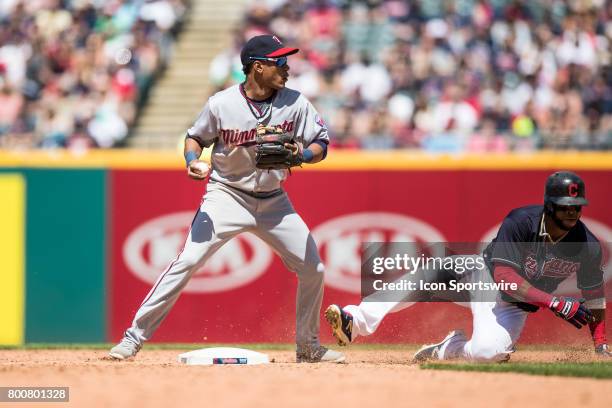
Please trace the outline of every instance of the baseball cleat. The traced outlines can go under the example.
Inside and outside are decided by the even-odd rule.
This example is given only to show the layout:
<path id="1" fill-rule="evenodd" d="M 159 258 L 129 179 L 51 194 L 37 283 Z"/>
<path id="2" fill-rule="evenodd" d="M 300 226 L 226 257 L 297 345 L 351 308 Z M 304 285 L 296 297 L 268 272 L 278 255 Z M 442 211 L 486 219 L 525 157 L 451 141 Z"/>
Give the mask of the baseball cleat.
<path id="1" fill-rule="evenodd" d="M 464 332 L 461 330 L 456 330 L 450 332 L 441 342 L 434 344 L 425 345 L 416 352 L 413 357 L 413 362 L 417 363 L 426 361 L 431 360 L 444 360 L 444 354 L 449 345 L 458 340 L 465 341 L 466 339 Z"/>
<path id="2" fill-rule="evenodd" d="M 320 346 L 304 347 L 298 347 L 298 350 L 296 352 L 296 363 L 342 363 L 345 361 L 345 357 L 343 353 L 338 352 L 319 345 Z"/>
<path id="3" fill-rule="evenodd" d="M 332 329 L 332 335 L 336 338 L 338 345 L 345 346 L 352 342 L 353 317 L 350 314 L 346 312 L 337 305 L 333 304 L 325 310 L 325 317 Z"/>
<path id="4" fill-rule="evenodd" d="M 137 354 L 141 347 L 132 341 L 126 338 L 123 338 L 120 343 L 113 347 L 110 351 L 109 356 L 117 360 L 124 360 L 132 358 Z"/>

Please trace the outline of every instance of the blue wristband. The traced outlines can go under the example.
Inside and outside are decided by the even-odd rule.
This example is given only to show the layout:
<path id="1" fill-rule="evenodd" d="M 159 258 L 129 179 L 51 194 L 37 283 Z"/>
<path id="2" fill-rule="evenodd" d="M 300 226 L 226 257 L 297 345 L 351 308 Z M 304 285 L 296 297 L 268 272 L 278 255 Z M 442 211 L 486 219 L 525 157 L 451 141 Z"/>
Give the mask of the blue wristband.
<path id="1" fill-rule="evenodd" d="M 188 151 L 185 155 L 186 167 L 189 167 L 189 165 L 193 160 L 197 160 L 199 158 L 195 151 Z"/>
<path id="2" fill-rule="evenodd" d="M 303 161 L 307 163 L 311 162 L 313 159 L 314 155 L 312 151 L 308 149 L 304 149 L 302 155 L 303 153 Z"/>

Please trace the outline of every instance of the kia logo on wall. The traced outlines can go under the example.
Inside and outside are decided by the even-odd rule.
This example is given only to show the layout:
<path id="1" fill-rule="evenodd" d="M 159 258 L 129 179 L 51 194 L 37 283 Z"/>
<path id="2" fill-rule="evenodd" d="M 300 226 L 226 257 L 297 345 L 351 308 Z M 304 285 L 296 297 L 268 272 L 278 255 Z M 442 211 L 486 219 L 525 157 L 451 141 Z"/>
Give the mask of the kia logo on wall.
<path id="1" fill-rule="evenodd" d="M 139 226 L 129 234 L 123 247 L 123 254 L 124 260 L 130 271 L 140 279 L 153 285 L 159 276 L 175 258 L 182 249 L 194 214 L 189 211 L 166 215 L 152 219 Z M 220 292 L 235 289 L 253 281 L 266 271 L 272 260 L 272 253 L 266 244 L 253 234 L 244 233 L 235 237 L 223 245 L 201 268 L 196 271 L 185 288 L 185 292 L 198 293 Z"/>
<path id="2" fill-rule="evenodd" d="M 604 265 L 604 282 L 612 281 L 612 266 L 610 261 L 612 254 L 612 229 L 607 225 L 592 218 L 582 216 L 580 219 L 595 236 L 599 239 L 603 252 L 602 256 Z M 576 275 L 574 274 L 562 282 L 558 287 L 555 293 L 563 295 L 576 294 L 577 290 L 577 284 Z M 481 239 L 482 244 L 481 251 L 485 249 L 488 243 L 492 241 L 496 236 L 501 224 L 499 223 L 485 233 Z"/>
<path id="3" fill-rule="evenodd" d="M 315 228 L 312 232 L 319 249 L 321 257 L 325 266 L 325 283 L 333 288 L 353 293 L 360 293 L 361 284 L 360 280 L 362 243 L 369 242 L 444 242 L 445 238 L 439 231 L 430 225 L 418 219 L 397 213 L 383 212 L 364 212 L 350 214 L 331 219 Z"/>

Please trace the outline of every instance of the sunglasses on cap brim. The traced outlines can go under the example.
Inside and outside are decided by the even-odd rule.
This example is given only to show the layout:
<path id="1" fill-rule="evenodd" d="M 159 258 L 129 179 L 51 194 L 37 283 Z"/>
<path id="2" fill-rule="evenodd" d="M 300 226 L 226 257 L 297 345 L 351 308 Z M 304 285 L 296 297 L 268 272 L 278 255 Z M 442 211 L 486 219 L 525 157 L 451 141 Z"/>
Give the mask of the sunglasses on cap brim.
<path id="1" fill-rule="evenodd" d="M 253 60 L 264 61 L 274 62 L 276 66 L 281 67 L 287 64 L 287 58 L 288 57 L 285 56 L 276 58 L 266 57 L 250 57 L 249 59 Z"/>

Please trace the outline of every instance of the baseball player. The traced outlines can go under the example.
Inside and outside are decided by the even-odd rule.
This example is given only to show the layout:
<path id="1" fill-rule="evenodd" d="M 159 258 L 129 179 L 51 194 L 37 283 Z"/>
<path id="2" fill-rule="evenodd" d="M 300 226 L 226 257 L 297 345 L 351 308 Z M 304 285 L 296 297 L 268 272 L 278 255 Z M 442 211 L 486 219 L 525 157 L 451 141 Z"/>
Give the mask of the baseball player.
<path id="1" fill-rule="evenodd" d="M 247 231 L 255 234 L 272 247 L 289 270 L 297 273 L 298 285 L 296 303 L 296 362 L 343 362 L 344 354 L 322 347 L 319 342 L 319 320 L 323 291 L 323 267 L 316 245 L 306 224 L 296 212 L 281 185 L 288 175 L 290 167 L 308 163 L 317 163 L 325 158 L 329 141 L 327 128 L 310 102 L 298 92 L 284 87 L 289 75 L 288 56 L 297 53 L 298 49 L 285 47 L 275 35 L 261 35 L 248 40 L 241 52 L 241 59 L 246 77 L 245 82 L 217 93 L 210 98 L 186 135 L 184 151 L 188 176 L 196 180 L 203 180 L 210 175 L 204 199 L 193 220 L 183 249 L 163 273 L 145 298 L 120 343 L 109 351 L 110 356 L 121 360 L 135 356 L 145 341 L 149 339 L 169 312 L 192 275 L 225 243 L 237 234 Z M 199 159 L 203 149 L 214 145 L 211 156 L 211 167 Z M 279 138 L 286 135 L 291 141 Z"/>
<path id="2" fill-rule="evenodd" d="M 584 325 L 589 326 L 597 355 L 610 358 L 612 354 L 607 344 L 605 329 L 605 301 L 601 246 L 597 239 L 580 220 L 583 206 L 587 205 L 584 181 L 573 172 L 556 172 L 548 177 L 545 188 L 544 205 L 534 205 L 514 209 L 505 218 L 493 242 L 484 250 L 480 264 L 482 268 L 475 267 L 456 275 L 467 281 L 516 283 L 515 290 L 493 291 L 494 297 L 483 300 L 482 293 L 470 293 L 470 306 L 473 317 L 473 334 L 469 340 L 461 330 L 453 331 L 439 343 L 423 346 L 413 357 L 418 362 L 433 359 L 445 360 L 459 358 L 477 361 L 499 362 L 508 360 L 523 329 L 527 316 L 541 308 L 549 309 L 557 316 L 580 328 Z M 331 304 L 324 313 L 339 344 L 344 345 L 354 341 L 356 337 L 370 335 L 375 331 L 387 313 L 394 312 L 409 307 L 414 303 L 415 292 L 404 297 L 402 302 L 378 302 L 364 301 L 359 306 L 351 305 L 342 308 Z M 551 294 L 560 283 L 573 274 L 577 274 L 578 287 L 586 301 Z M 475 258 L 480 255 L 454 255 Z M 464 262 L 454 264 L 469 265 Z"/>

